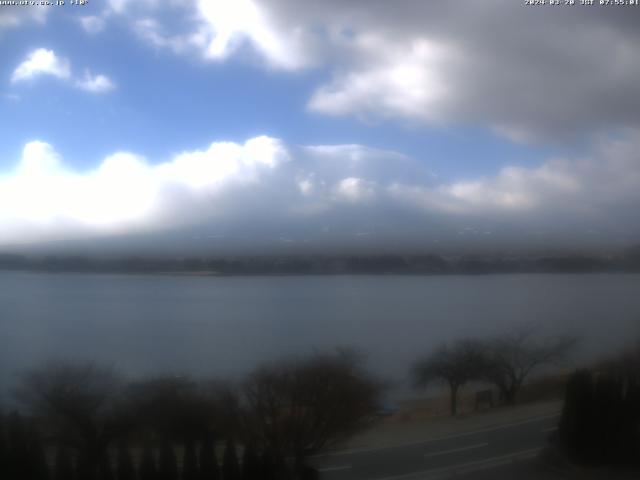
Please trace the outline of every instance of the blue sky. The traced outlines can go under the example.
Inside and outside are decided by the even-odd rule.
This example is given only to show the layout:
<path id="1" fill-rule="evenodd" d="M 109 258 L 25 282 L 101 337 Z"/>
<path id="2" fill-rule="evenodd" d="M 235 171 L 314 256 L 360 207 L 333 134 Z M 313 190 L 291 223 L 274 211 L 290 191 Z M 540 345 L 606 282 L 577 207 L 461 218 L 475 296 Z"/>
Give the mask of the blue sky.
<path id="1" fill-rule="evenodd" d="M 0 6 L 0 41 L 4 45 L 0 57 L 0 198 L 6 204 L 0 211 L 1 243 L 15 244 L 98 235 L 121 235 L 187 226 L 167 221 L 167 210 L 199 211 L 190 221 L 192 225 L 250 224 L 259 210 L 253 206 L 256 199 L 277 209 L 278 238 L 292 236 L 301 224 L 326 228 L 372 217 L 366 233 L 392 230 L 415 243 L 471 230 L 496 235 L 496 223 L 506 232 L 543 232 L 548 241 L 578 241 L 571 231 L 598 232 L 599 241 L 634 242 L 638 225 L 629 214 L 637 204 L 634 179 L 640 169 L 637 158 L 627 158 L 638 142 L 638 101 L 634 88 L 640 62 L 629 48 L 638 37 L 628 16 L 637 19 L 639 11 L 586 10 L 536 11 L 495 0 L 481 10 L 469 0 L 454 7 L 443 2 L 400 1 L 396 9 L 387 2 L 305 2 L 244 0 L 232 3 L 215 0 L 168 1 L 90 0 L 87 5 L 58 7 Z M 115 155 L 118 175 L 151 181 L 147 195 L 130 186 L 131 216 L 125 206 L 104 216 L 108 199 L 82 192 L 117 188 L 117 182 L 97 173 Z M 182 153 L 208 163 L 209 182 L 196 187 L 183 170 L 205 168 L 191 163 L 168 169 Z M 246 155 L 280 155 L 287 159 L 257 162 Z M 237 145 L 240 150 L 221 154 L 212 143 Z M 244 147 L 255 138 L 263 138 L 264 152 Z M 348 167 L 354 144 L 363 165 Z M 80 211 L 70 204 L 84 201 L 101 206 Z M 584 43 L 596 33 L 608 49 Z M 226 162 L 237 162 L 221 177 L 219 166 Z M 175 188 L 187 190 L 186 198 L 173 198 Z M 312 146 L 339 146 L 320 154 Z M 348 239 L 364 232 L 344 231 L 339 234 Z M 63 201 L 59 197 L 70 189 L 78 190 Z M 256 170 L 256 164 L 267 165 L 269 171 Z M 602 177 L 611 190 L 602 192 Z M 27 164 L 38 167 L 21 174 Z"/>
<path id="2" fill-rule="evenodd" d="M 552 151 L 545 145 L 523 145 L 498 137 L 483 126 L 471 124 L 428 128 L 378 119 L 366 123 L 350 117 L 336 118 L 308 112 L 305 107 L 310 93 L 330 75 L 326 67 L 292 73 L 266 70 L 255 64 L 255 59 L 231 59 L 224 63 L 207 63 L 198 58 L 177 56 L 141 42 L 131 30 L 118 23 L 110 24 L 98 35 L 86 35 L 78 20 L 79 16 L 100 14 L 101 8 L 96 1 L 84 7 L 55 8 L 45 25 L 33 24 L 5 35 L 17 48 L 3 52 L 2 78 L 10 78 L 13 70 L 28 53 L 44 46 L 86 68 L 110 74 L 118 83 L 118 89 L 108 95 L 80 94 L 64 80 L 35 79 L 28 85 L 5 86 L 3 92 L 21 99 L 4 98 L 2 110 L 10 121 L 2 134 L 7 138 L 0 152 L 3 169 L 11 168 L 25 143 L 35 138 L 54 144 L 69 164 L 81 168 L 93 167 L 112 151 L 123 149 L 139 152 L 153 159 L 163 160 L 182 150 L 204 146 L 214 140 L 242 141 L 266 133 L 297 144 L 327 144 L 358 143 L 378 148 L 396 150 L 418 158 L 438 176 L 449 179 L 493 173 L 506 164 L 536 165 Z"/>

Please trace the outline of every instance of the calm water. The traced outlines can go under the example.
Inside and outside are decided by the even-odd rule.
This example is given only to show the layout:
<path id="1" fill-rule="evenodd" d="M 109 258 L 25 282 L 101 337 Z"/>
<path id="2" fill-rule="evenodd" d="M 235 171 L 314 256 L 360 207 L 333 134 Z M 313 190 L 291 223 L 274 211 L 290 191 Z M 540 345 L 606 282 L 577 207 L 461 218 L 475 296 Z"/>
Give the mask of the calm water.
<path id="1" fill-rule="evenodd" d="M 574 332 L 583 337 L 579 358 L 592 357 L 640 336 L 640 275 L 605 274 L 596 275 L 389 276 L 211 277 L 12 273 L 3 271 L 0 276 L 0 387 L 13 383 L 15 373 L 53 359 L 91 360 L 112 365 L 131 376 L 162 370 L 233 377 L 254 367 L 258 362 L 288 354 L 322 350 L 335 346 L 354 346 L 367 353 L 369 367 L 388 377 L 403 379 L 411 362 L 438 343 L 460 336 L 491 334 L 517 322 L 533 320 L 542 323 L 552 332 Z"/>

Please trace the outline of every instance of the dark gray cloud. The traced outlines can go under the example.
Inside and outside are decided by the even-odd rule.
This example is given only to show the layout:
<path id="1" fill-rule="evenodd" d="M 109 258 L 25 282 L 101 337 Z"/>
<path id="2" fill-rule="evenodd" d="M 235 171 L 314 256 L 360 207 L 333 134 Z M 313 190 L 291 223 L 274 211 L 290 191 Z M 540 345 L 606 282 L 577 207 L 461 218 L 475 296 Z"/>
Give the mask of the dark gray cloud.
<path id="1" fill-rule="evenodd" d="M 342 47 L 353 50 L 351 56 L 336 66 L 333 81 L 317 90 L 310 103 L 311 110 L 326 113 L 398 118 L 436 124 L 473 123 L 489 127 L 516 140 L 561 140 L 567 137 L 638 124 L 640 120 L 640 96 L 634 95 L 635 79 L 640 73 L 640 59 L 635 50 L 639 35 L 636 26 L 640 20 L 640 8 L 614 9 L 602 7 L 526 7 L 519 2 L 348 2 L 349 13 L 344 14 L 339 2 L 322 2 L 323 11 L 309 13 L 309 18 L 324 17 L 327 24 L 338 25 L 342 22 L 350 37 Z M 287 18 L 290 22 L 304 24 L 306 9 L 295 9 L 292 3 L 278 2 L 283 12 L 300 12 L 301 19 L 290 13 Z"/>

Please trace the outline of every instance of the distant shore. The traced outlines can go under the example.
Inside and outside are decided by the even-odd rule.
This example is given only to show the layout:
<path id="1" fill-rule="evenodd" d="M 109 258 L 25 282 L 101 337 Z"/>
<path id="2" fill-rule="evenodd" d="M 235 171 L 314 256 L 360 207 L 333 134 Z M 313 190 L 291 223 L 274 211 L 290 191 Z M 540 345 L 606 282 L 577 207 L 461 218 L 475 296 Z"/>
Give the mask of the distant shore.
<path id="1" fill-rule="evenodd" d="M 634 249 L 627 252 L 607 255 L 434 255 L 318 255 L 210 257 L 180 257 L 176 258 L 132 256 L 117 258 L 104 258 L 73 256 L 30 256 L 11 254 L 0 254 L 0 271 L 67 272 L 94 273 L 121 273 L 190 276 L 244 276 L 321 275 L 460 275 L 489 274 L 570 273 L 640 273 L 640 249 Z"/>

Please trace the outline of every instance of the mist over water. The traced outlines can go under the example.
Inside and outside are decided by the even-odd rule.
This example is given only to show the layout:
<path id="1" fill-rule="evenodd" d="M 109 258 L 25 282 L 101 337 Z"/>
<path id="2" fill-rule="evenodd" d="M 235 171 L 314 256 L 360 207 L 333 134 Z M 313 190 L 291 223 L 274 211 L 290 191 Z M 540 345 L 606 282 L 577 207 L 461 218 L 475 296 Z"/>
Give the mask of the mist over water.
<path id="1" fill-rule="evenodd" d="M 162 373 L 187 373 L 199 376 L 236 377 L 264 362 L 284 356 L 322 351 L 337 347 L 354 347 L 366 354 L 369 369 L 393 382 L 396 389 L 405 391 L 407 374 L 411 363 L 443 342 L 466 336 L 489 336 L 526 322 L 539 322 L 542 334 L 578 334 L 582 340 L 571 361 L 576 364 L 614 352 L 640 336 L 640 274 L 550 275 L 406 276 L 201 277 L 87 274 L 53 274 L 0 272 L 0 375 L 3 391 L 13 385 L 18 373 L 51 360 L 91 361 L 111 366 L 128 376 Z"/>

